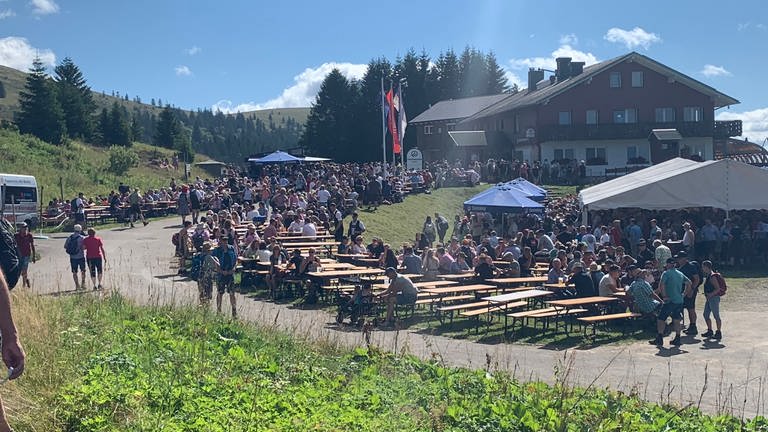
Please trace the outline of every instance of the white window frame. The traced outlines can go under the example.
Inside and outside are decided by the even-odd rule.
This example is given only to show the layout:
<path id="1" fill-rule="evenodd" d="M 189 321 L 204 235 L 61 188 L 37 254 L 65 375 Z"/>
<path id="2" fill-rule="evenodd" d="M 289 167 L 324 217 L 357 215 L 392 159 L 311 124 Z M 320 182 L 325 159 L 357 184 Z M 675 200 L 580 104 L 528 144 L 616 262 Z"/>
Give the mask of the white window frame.
<path id="1" fill-rule="evenodd" d="M 636 108 L 627 108 L 622 110 L 614 110 L 612 114 L 613 124 L 634 124 L 638 122 L 638 113 Z M 619 122 L 616 121 L 616 113 L 623 112 L 622 117 L 623 115 L 623 121 Z"/>
<path id="2" fill-rule="evenodd" d="M 656 123 L 672 123 L 676 122 L 676 110 L 672 107 L 660 107 L 655 109 L 655 114 L 654 118 Z"/>
<path id="3" fill-rule="evenodd" d="M 572 121 L 572 115 L 571 111 L 561 111 L 559 112 L 558 113 L 558 125 L 563 126 L 568 126 L 573 124 Z M 563 115 L 567 113 L 567 121 L 565 124 L 563 121 Z"/>
<path id="4" fill-rule="evenodd" d="M 631 86 L 634 88 L 640 88 L 644 87 L 644 75 L 643 71 L 633 71 L 631 74 Z"/>
<path id="5" fill-rule="evenodd" d="M 424 125 L 423 128 L 424 135 L 432 135 L 433 133 L 433 126 L 431 125 Z"/>
<path id="6" fill-rule="evenodd" d="M 621 88 L 622 85 L 621 72 L 615 71 L 609 73 L 609 84 L 610 88 Z"/>
<path id="7" fill-rule="evenodd" d="M 591 109 L 586 111 L 586 120 L 585 120 L 587 125 L 595 125 L 599 124 L 599 111 L 595 109 Z M 590 121 L 590 113 L 594 113 L 594 121 Z"/>
<path id="8" fill-rule="evenodd" d="M 602 152 L 602 159 L 607 162 L 606 148 L 604 147 L 590 147 L 585 149 L 585 160 L 587 160 L 595 158 L 600 158 Z M 590 149 L 593 153 L 592 157 L 589 156 Z"/>
<path id="9" fill-rule="evenodd" d="M 703 108 L 699 106 L 688 106 L 683 108 L 683 120 L 686 122 L 703 122 Z"/>

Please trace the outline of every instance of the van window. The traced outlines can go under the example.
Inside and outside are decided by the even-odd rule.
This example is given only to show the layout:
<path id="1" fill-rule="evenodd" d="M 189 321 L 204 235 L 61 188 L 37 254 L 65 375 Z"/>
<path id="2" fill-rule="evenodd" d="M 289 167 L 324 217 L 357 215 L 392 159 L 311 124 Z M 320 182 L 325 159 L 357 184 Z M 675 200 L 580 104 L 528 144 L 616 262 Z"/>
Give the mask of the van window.
<path id="1" fill-rule="evenodd" d="M 37 201 L 37 192 L 36 188 L 28 187 L 10 186 L 6 186 L 4 189 L 4 200 L 6 205 L 9 205 L 15 203 L 31 202 L 36 203 Z"/>

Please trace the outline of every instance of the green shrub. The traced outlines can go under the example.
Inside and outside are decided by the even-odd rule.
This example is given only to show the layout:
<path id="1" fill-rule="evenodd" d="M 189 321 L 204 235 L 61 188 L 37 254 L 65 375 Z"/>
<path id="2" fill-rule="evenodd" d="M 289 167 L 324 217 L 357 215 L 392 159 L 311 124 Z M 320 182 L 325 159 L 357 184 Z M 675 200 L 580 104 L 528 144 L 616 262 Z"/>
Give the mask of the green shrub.
<path id="1" fill-rule="evenodd" d="M 136 152 L 129 148 L 118 146 L 111 146 L 109 150 L 109 166 L 108 170 L 115 175 L 124 175 L 129 169 L 138 166 L 139 158 Z"/>

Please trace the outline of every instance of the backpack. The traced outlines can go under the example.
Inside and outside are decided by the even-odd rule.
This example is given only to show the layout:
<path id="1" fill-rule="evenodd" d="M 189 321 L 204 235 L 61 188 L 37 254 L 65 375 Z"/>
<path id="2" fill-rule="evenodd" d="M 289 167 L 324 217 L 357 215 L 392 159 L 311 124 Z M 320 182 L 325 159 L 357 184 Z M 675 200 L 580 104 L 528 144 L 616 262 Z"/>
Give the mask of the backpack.
<path id="1" fill-rule="evenodd" d="M 78 209 L 77 198 L 76 198 L 72 200 L 70 204 L 72 213 L 76 213 Z"/>
<path id="2" fill-rule="evenodd" d="M 448 230 L 449 226 L 447 219 L 440 217 L 438 221 L 438 226 L 439 230 L 444 232 Z"/>
<path id="3" fill-rule="evenodd" d="M 180 237 L 179 233 L 174 233 L 171 240 L 173 245 L 177 247 L 179 246 L 179 237 Z"/>
<path id="4" fill-rule="evenodd" d="M 727 285 L 725 280 L 721 274 L 716 272 L 713 272 L 710 277 L 713 277 L 718 282 L 719 290 L 714 294 L 717 296 L 722 296 L 726 294 L 727 290 Z"/>
<path id="5" fill-rule="evenodd" d="M 7 282 L 9 289 L 13 288 L 20 278 L 21 272 L 18 249 L 12 229 L 11 225 L 4 219 L 0 219 L 0 266 Z"/>
<path id="6" fill-rule="evenodd" d="M 64 246 L 66 253 L 70 255 L 70 256 L 79 254 L 81 250 L 80 245 L 78 245 L 77 236 L 71 234 L 67 239 Z"/>

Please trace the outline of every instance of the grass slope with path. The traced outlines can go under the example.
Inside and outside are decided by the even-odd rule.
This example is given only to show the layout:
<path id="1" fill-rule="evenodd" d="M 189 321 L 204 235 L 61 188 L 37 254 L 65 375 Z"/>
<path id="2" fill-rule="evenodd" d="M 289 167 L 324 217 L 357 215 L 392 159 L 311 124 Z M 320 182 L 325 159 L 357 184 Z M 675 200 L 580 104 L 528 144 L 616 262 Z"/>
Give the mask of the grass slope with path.
<path id="1" fill-rule="evenodd" d="M 71 141 L 67 144 L 58 146 L 46 143 L 30 135 L 22 135 L 9 129 L 0 129 L 0 173 L 34 175 L 37 179 L 39 187 L 43 188 L 43 205 L 53 198 L 60 196 L 59 177 L 63 179 L 64 199 L 71 199 L 80 191 L 91 197 L 97 194 L 107 195 L 111 190 L 116 190 L 121 181 L 130 186 L 137 187 L 144 191 L 148 188 L 167 186 L 172 177 L 178 179 L 183 177 L 183 172 L 159 168 L 150 164 L 151 159 L 162 158 L 172 158 L 173 150 L 137 143 L 132 148 L 138 155 L 140 160 L 138 166 L 130 169 L 125 176 L 116 176 L 108 171 L 109 161 L 109 152 L 106 148 L 87 145 L 76 141 Z M 193 166 L 192 175 L 209 176 L 202 170 Z"/>
<path id="2" fill-rule="evenodd" d="M 449 431 L 571 431 L 586 430 L 679 431 L 766 430 L 768 421 L 763 417 L 744 421 L 728 415 L 706 416 L 695 408 L 682 409 L 643 402 L 634 396 L 594 389 L 582 389 L 560 384 L 523 383 L 486 365 L 485 369 L 473 371 L 362 348 L 350 351 L 298 341 L 293 337 L 267 329 L 229 321 L 195 308 L 135 307 L 117 295 L 100 299 L 90 294 L 60 298 L 40 297 L 19 291 L 13 294 L 15 316 L 28 354 L 28 368 L 21 379 L 0 387 L 14 426 L 19 431 L 330 431 L 346 430 Z"/>

